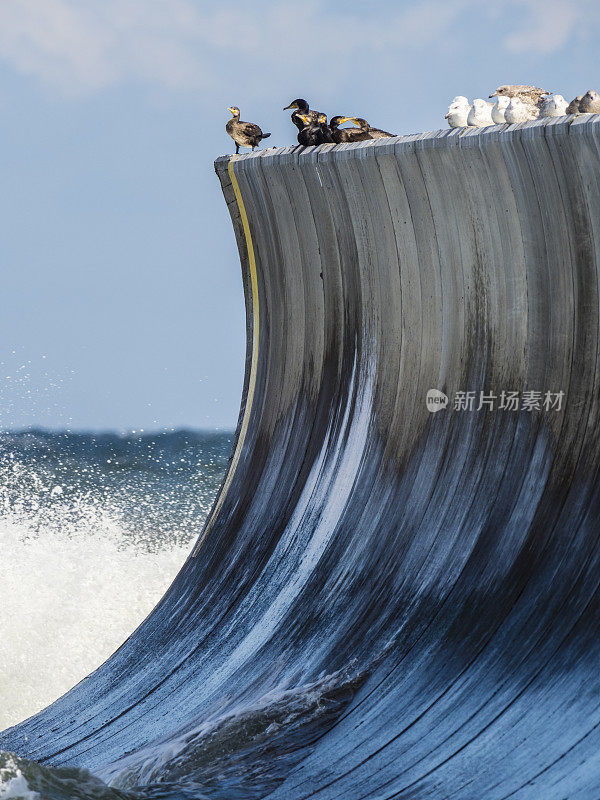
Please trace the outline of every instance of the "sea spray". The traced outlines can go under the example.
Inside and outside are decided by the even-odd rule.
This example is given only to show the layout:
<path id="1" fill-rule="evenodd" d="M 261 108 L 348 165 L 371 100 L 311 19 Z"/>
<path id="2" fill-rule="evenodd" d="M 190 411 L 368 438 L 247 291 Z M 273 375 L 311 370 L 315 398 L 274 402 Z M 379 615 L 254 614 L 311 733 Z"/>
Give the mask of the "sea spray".
<path id="1" fill-rule="evenodd" d="M 0 730 L 21 721 L 49 704 L 105 661 L 150 612 L 180 569 L 209 509 L 225 469 L 231 441 L 230 434 L 173 433 L 154 436 L 87 435 L 39 432 L 0 435 L 0 534 L 2 599 L 0 609 Z"/>
<path id="2" fill-rule="evenodd" d="M 100 664 L 119 646 L 152 609 L 167 588 L 185 559 L 189 548 L 177 545 L 158 552 L 146 552 L 125 538 L 116 524 L 106 517 L 101 525 L 97 519 L 91 534 L 86 529 L 32 534 L 27 528 L 6 520 L 0 521 L 0 541 L 3 554 L 2 581 L 2 613 L 0 617 L 0 669 L 2 676 L 0 711 L 0 730 L 36 712 L 56 699 Z"/>

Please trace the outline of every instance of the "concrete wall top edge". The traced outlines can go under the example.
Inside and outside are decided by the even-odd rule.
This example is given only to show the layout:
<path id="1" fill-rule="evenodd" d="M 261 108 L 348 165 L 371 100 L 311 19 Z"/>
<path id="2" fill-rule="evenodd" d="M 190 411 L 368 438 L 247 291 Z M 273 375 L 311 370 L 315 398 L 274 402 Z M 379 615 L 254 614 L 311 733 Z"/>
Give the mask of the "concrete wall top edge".
<path id="1" fill-rule="evenodd" d="M 351 144 L 334 145 L 330 144 L 304 148 L 300 145 L 263 149 L 237 156 L 238 162 L 253 161 L 257 159 L 266 159 L 265 163 L 272 164 L 298 163 L 299 159 L 326 161 L 331 159 L 342 160 L 359 157 L 364 158 L 391 152 L 400 153 L 404 150 L 424 149 L 444 147 L 475 147 L 508 139 L 522 138 L 527 139 L 548 136 L 556 137 L 571 134 L 579 135 L 593 128 L 595 134 L 600 132 L 600 115 L 583 114 L 569 117 L 546 118 L 513 125 L 498 125 L 480 128 L 443 129 Z M 219 172 L 225 170 L 232 156 L 223 155 L 215 160 L 215 169 Z"/>

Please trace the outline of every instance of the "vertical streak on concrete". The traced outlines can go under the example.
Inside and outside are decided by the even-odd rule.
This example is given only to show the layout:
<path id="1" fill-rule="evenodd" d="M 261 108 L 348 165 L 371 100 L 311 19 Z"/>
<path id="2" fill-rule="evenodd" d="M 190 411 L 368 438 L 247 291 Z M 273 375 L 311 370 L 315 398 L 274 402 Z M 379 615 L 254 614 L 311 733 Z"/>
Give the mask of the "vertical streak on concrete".
<path id="1" fill-rule="evenodd" d="M 255 390 L 258 361 L 260 321 L 260 305 L 255 256 L 250 227 L 239 185 L 235 175 L 235 164 L 236 158 L 232 157 L 228 165 L 228 173 L 233 190 L 243 231 L 250 275 L 252 310 L 252 341 L 251 360 L 240 427 L 237 433 L 233 453 L 228 466 L 228 470 L 219 493 L 192 554 L 195 557 L 221 509 L 237 468 L 245 440 L 252 411 Z"/>

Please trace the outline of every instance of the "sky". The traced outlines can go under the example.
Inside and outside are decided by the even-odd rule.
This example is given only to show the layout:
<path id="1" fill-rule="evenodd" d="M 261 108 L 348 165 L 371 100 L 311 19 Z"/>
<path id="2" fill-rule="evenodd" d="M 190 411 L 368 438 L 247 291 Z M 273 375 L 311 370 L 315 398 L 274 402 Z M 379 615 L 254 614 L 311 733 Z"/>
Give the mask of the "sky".
<path id="1" fill-rule="evenodd" d="M 366 117 L 373 125 L 402 134 L 443 127 L 448 103 L 456 94 L 485 98 L 501 83 L 531 83 L 571 98 L 600 84 L 598 50 L 600 4 L 595 0 L 429 0 L 425 2 L 279 2 L 210 4 L 199 0 L 0 0 L 0 279 L 0 429 L 157 430 L 176 428 L 234 428 L 238 416 L 245 354 L 245 329 L 239 261 L 229 218 L 213 168 L 214 158 L 233 150 L 224 128 L 230 104 L 241 107 L 242 117 L 273 133 L 267 145 L 294 144 L 295 132 L 283 107 L 300 95 L 321 111 Z"/>

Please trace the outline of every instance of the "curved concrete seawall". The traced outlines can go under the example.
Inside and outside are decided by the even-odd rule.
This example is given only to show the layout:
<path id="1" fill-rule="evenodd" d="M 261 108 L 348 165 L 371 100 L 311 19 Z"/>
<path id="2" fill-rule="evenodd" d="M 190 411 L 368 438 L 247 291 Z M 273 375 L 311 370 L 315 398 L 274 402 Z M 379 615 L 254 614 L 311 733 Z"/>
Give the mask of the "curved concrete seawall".
<path id="1" fill-rule="evenodd" d="M 0 736 L 0 747 L 55 764 L 83 764 L 108 779 L 128 773 L 131 784 L 157 781 L 193 779 L 212 797 L 264 797 L 274 800 L 388 798 L 557 800 L 600 797 L 600 567 L 599 412 L 600 118 L 589 115 L 502 128 L 443 132 L 332 147 L 273 149 L 215 163 L 238 239 L 248 314 L 248 355 L 244 396 L 230 472 L 198 545 L 158 608 L 106 664 L 46 711 Z M 201 725 L 242 715 L 253 719 L 252 743 L 222 739 L 232 756 L 214 755 L 221 778 L 207 784 L 209 755 L 197 745 Z M 432 388 L 448 396 L 448 406 L 431 414 L 425 399 Z M 160 741 L 185 754 L 173 767 Z M 238 794 L 222 782 L 234 772 Z M 302 708 L 291 724 L 290 698 Z M 519 409 L 510 408 L 508 392 L 518 393 Z"/>

